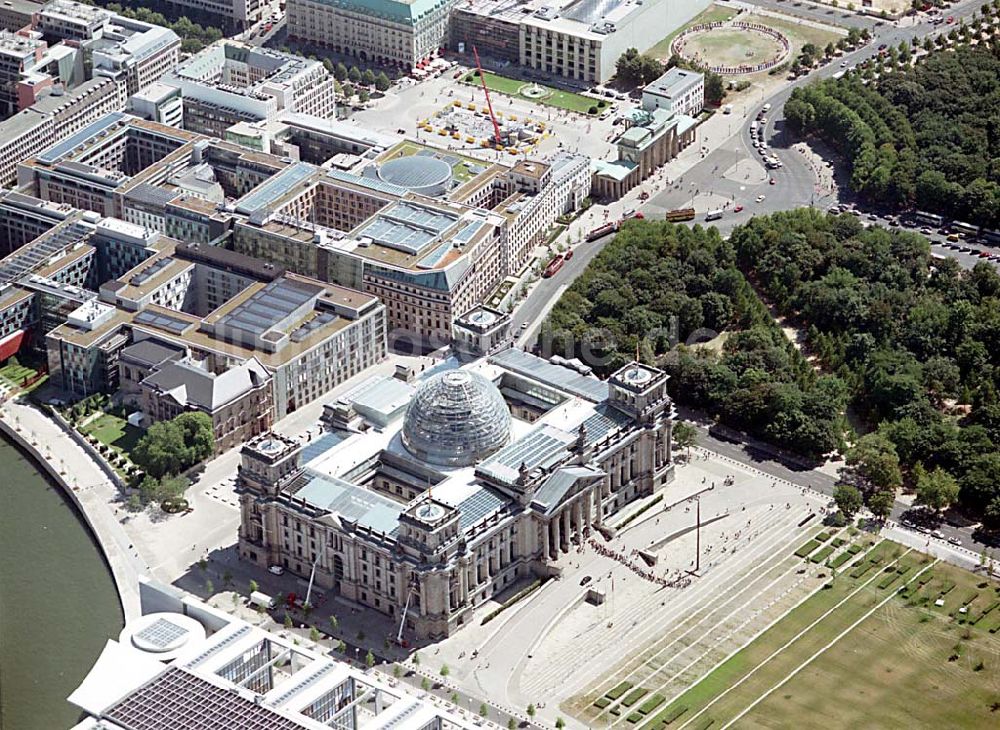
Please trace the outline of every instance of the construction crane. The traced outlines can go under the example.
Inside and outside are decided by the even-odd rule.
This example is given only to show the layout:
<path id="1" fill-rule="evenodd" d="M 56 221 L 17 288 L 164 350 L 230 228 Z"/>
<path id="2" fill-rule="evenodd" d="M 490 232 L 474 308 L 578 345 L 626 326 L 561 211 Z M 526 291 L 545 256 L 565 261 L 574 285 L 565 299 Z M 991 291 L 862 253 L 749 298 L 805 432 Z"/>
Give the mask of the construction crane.
<path id="1" fill-rule="evenodd" d="M 489 93 L 484 74 L 476 46 L 474 44 L 472 48 L 476 65 L 484 92 L 490 117 L 493 125 L 496 144 L 499 149 L 503 147 L 499 125 L 493 111 Z"/>
<path id="2" fill-rule="evenodd" d="M 410 584 L 403 610 L 401 613 L 401 617 L 399 629 L 396 639 L 396 643 L 401 646 L 403 645 L 403 633 L 410 603 L 413 596 L 419 589 L 419 585 L 415 579 L 412 579 Z"/>

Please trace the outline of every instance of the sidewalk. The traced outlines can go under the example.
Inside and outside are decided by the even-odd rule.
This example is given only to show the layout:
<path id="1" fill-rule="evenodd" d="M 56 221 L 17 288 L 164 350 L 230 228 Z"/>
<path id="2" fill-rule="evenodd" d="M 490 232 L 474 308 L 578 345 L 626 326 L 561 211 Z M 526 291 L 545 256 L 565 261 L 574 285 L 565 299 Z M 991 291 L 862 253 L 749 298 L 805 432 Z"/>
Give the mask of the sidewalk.
<path id="1" fill-rule="evenodd" d="M 102 470 L 80 446 L 53 421 L 34 407 L 11 400 L 0 409 L 0 417 L 4 430 L 37 458 L 41 465 L 57 481 L 61 483 L 67 494 L 77 505 L 94 534 L 110 567 L 119 595 L 126 621 L 140 615 L 138 576 L 149 571 L 148 565 L 140 556 L 119 520 L 125 513 L 119 506 L 119 495 Z"/>

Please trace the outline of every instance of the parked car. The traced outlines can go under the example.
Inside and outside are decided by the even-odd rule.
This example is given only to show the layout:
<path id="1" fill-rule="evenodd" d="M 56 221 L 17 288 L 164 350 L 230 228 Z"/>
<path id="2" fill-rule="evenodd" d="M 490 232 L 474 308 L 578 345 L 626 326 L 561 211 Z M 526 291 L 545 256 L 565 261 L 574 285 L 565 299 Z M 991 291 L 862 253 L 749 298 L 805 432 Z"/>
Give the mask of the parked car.
<path id="1" fill-rule="evenodd" d="M 283 566 L 277 565 L 271 565 L 268 569 L 269 572 L 275 575 L 280 576 L 284 574 L 285 570 Z"/>
<path id="2" fill-rule="evenodd" d="M 584 586 L 591 582 L 592 578 L 591 576 L 587 575 L 582 578 L 580 582 L 580 586 Z"/>

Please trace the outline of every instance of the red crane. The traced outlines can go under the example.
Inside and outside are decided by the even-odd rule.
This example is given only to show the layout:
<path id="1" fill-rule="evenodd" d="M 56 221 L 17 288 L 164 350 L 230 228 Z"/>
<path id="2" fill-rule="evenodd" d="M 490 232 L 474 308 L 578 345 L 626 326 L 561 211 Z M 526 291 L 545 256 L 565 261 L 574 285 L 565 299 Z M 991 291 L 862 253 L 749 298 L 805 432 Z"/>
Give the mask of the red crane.
<path id="1" fill-rule="evenodd" d="M 472 48 L 474 55 L 475 61 L 485 96 L 490 117 L 494 128 L 496 143 L 498 147 L 503 147 L 499 126 L 493 111 L 488 89 L 475 44 Z"/>

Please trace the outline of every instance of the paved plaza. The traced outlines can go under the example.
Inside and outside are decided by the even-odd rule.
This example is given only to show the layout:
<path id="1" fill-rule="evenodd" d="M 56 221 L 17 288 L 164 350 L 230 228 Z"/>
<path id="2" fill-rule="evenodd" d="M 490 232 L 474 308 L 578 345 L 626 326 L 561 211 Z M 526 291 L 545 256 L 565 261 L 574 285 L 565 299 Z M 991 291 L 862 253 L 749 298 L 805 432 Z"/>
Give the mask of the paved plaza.
<path id="1" fill-rule="evenodd" d="M 807 534 L 818 527 L 827 498 L 696 448 L 691 463 L 679 467 L 676 482 L 663 490 L 663 499 L 608 542 L 599 535 L 559 560 L 560 578 L 548 582 L 530 598 L 508 609 L 482 628 L 463 631 L 435 647 L 434 662 L 447 663 L 456 682 L 470 691 L 485 694 L 512 708 L 541 703 L 540 716 L 551 721 L 570 712 L 579 716 L 589 701 L 625 679 L 668 695 L 677 693 L 822 584 L 819 567 L 802 568 L 802 561 L 791 555 Z M 695 494 L 701 499 L 701 570 L 691 577 L 695 553 Z M 605 604 L 596 606 L 584 600 L 590 587 L 605 592 Z M 657 556 L 656 565 L 649 567 L 632 550 L 647 550 Z M 584 718 L 588 726 L 618 722 L 620 717 Z"/>

